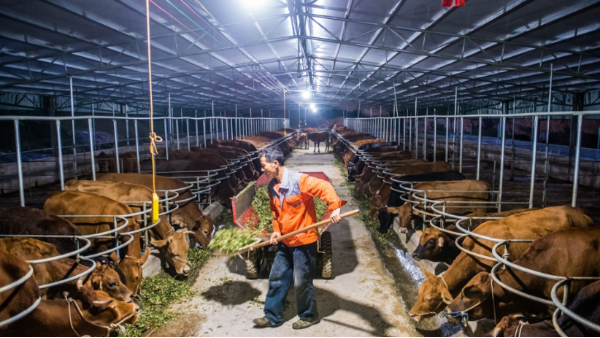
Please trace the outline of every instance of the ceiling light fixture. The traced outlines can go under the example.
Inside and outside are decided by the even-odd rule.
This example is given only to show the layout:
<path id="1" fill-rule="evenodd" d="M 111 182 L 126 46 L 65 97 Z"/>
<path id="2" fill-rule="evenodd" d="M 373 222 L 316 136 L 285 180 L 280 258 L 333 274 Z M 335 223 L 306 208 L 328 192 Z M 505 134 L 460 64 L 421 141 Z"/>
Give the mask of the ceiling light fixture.
<path id="1" fill-rule="evenodd" d="M 316 107 L 314 103 L 311 103 L 310 105 L 310 109 L 311 107 L 314 111 L 316 108 Z"/>
<path id="2" fill-rule="evenodd" d="M 305 99 L 311 98 L 310 97 L 310 93 L 309 91 L 305 91 L 302 93 L 302 97 Z"/>
<path id="3" fill-rule="evenodd" d="M 312 113 L 314 113 L 318 112 L 317 111 L 316 107 L 315 109 L 314 107 L 312 111 L 314 112 Z"/>

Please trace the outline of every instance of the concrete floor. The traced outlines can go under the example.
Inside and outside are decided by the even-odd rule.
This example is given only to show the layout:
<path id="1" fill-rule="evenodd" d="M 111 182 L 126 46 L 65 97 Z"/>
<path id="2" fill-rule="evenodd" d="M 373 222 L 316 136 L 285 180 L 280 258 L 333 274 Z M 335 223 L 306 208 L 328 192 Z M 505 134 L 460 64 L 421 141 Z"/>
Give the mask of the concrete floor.
<path id="1" fill-rule="evenodd" d="M 215 257 L 204 266 L 194 286 L 198 291 L 198 295 L 173 307 L 184 314 L 153 333 L 154 336 L 421 336 L 408 316 L 405 304 L 397 295 L 393 278 L 386 270 L 369 232 L 363 223 L 354 218 L 350 218 L 330 227 L 333 240 L 333 270 L 334 278 L 330 280 L 316 279 L 314 283 L 317 290 L 318 307 L 321 323 L 307 329 L 298 331 L 292 329 L 291 324 L 298 319 L 295 308 L 295 295 L 292 287 L 288 295 L 288 305 L 285 312 L 285 323 L 279 328 L 253 329 L 252 319 L 263 316 L 263 304 L 268 288 L 268 279 L 246 280 L 243 262 L 239 258 Z M 350 202 L 342 211 L 349 211 L 356 208 L 349 191 L 341 185 L 344 181 L 338 168 L 334 167 L 334 154 L 315 154 L 311 150 L 296 150 L 286 164 L 289 168 L 299 171 L 321 171 L 326 173 L 341 198 Z"/>

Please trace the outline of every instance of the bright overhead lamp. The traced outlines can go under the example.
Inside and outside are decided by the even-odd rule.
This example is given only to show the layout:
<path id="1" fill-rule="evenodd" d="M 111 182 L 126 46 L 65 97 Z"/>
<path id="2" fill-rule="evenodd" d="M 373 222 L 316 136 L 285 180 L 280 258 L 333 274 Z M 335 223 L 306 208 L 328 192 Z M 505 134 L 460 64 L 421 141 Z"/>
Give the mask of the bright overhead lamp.
<path id="1" fill-rule="evenodd" d="M 255 8 L 260 8 L 264 6 L 267 2 L 269 0 L 240 0 L 244 6 L 245 7 L 250 9 Z"/>
<path id="2" fill-rule="evenodd" d="M 302 93 L 302 97 L 305 99 L 311 98 L 310 97 L 310 93 L 309 91 L 305 91 Z"/>
<path id="3" fill-rule="evenodd" d="M 318 111 L 316 110 L 318 109 L 314 108 L 312 109 L 313 113 L 316 113 Z"/>
<path id="4" fill-rule="evenodd" d="M 310 105 L 310 109 L 311 107 L 314 111 L 316 107 L 314 103 L 311 103 Z"/>

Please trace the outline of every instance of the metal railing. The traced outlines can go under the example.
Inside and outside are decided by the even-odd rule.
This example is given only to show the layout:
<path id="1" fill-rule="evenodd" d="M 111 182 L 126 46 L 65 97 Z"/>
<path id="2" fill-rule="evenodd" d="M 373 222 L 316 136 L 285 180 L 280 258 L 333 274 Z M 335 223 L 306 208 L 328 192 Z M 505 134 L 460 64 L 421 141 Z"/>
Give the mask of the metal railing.
<path id="1" fill-rule="evenodd" d="M 501 195 L 504 175 L 504 168 L 506 141 L 506 131 L 507 119 L 529 118 L 533 120 L 530 179 L 529 208 L 533 207 L 533 195 L 535 184 L 540 119 L 546 119 L 548 125 L 551 118 L 573 117 L 577 119 L 577 125 L 572 127 L 576 132 L 576 143 L 574 147 L 573 172 L 573 184 L 571 200 L 571 205 L 576 207 L 579 181 L 579 176 L 581 156 L 581 137 L 584 117 L 600 115 L 600 111 L 587 111 L 583 112 L 549 112 L 487 115 L 483 114 L 467 115 L 455 115 L 449 116 L 441 115 L 393 117 L 349 118 L 344 120 L 344 125 L 358 132 L 365 132 L 383 137 L 387 141 L 402 142 L 403 148 L 414 152 L 416 158 L 427 158 L 427 137 L 416 128 L 421 120 L 432 120 L 437 127 L 437 121 L 444 121 L 447 130 L 443 139 L 444 161 L 450 161 L 450 146 L 452 150 L 452 164 L 458 154 L 458 171 L 463 172 L 463 154 L 464 128 L 457 128 L 458 123 L 461 127 L 464 119 L 492 120 L 499 120 L 500 165 L 499 190 Z M 477 180 L 480 174 L 482 132 L 477 136 L 476 173 Z M 547 162 L 550 147 L 549 138 L 550 133 L 546 133 L 546 146 L 543 159 Z M 438 144 L 438 137 L 433 137 L 433 152 L 434 160 L 437 154 Z M 450 132 L 451 126 L 454 130 L 452 139 L 450 139 Z M 548 171 L 547 164 L 543 170 Z"/>
<path id="2" fill-rule="evenodd" d="M 23 164 L 21 145 L 20 121 L 47 121 L 55 124 L 56 157 L 58 164 L 58 179 L 62 190 L 64 190 L 65 174 L 63 151 L 64 147 L 61 136 L 62 122 L 70 122 L 73 135 L 73 140 L 71 146 L 73 159 L 73 172 L 76 179 L 78 171 L 77 166 L 78 149 L 82 146 L 76 144 L 76 121 L 87 121 L 89 137 L 89 142 L 85 147 L 89 151 L 85 153 L 89 157 L 92 181 L 96 179 L 95 138 L 95 123 L 99 121 L 112 121 L 114 137 L 114 153 L 116 164 L 116 171 L 120 173 L 119 142 L 124 141 L 119 139 L 118 122 L 124 120 L 128 127 L 131 120 L 134 124 L 135 158 L 139 172 L 141 159 L 140 154 L 140 145 L 145 145 L 140 143 L 139 130 L 139 122 L 151 122 L 149 117 L 86 116 L 50 117 L 46 116 L 0 116 L 0 121 L 12 121 L 14 128 L 19 198 L 21 207 L 25 205 L 25 194 Z M 207 117 L 198 118 L 194 117 L 154 117 L 155 124 L 161 122 L 164 126 L 163 144 L 168 158 L 170 142 L 176 135 L 176 145 L 177 149 L 181 148 L 179 133 L 179 121 L 185 121 L 188 131 L 186 135 L 188 151 L 191 145 L 191 139 L 189 131 L 190 123 L 195 125 L 196 146 L 212 144 L 219 134 L 224 139 L 235 139 L 258 134 L 263 131 L 274 131 L 285 127 L 285 119 L 276 118 Z M 127 137 L 125 141 L 129 146 L 129 128 L 127 128 Z M 199 125 L 201 121 L 202 127 L 201 135 Z M 199 141 L 202 135 L 203 142 Z M 175 128 L 172 127 L 175 120 Z"/>

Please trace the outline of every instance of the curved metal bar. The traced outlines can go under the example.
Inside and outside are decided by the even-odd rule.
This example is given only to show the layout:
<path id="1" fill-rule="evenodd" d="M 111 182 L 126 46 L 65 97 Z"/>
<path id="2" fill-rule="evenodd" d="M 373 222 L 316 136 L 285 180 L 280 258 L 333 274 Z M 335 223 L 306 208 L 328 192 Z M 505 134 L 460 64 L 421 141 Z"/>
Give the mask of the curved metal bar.
<path id="1" fill-rule="evenodd" d="M 491 257 L 473 252 L 464 248 L 459 242 L 468 236 L 467 234 L 464 234 L 456 238 L 455 243 L 458 248 L 462 251 L 465 252 L 470 255 L 483 259 L 495 262 L 497 262 L 497 260 L 493 257 Z"/>
<path id="2" fill-rule="evenodd" d="M 511 287 L 501 281 L 496 275 L 497 271 L 501 264 L 496 264 L 492 269 L 490 274 L 493 280 L 504 289 L 516 294 L 520 296 L 534 301 L 540 303 L 551 306 L 555 306 L 553 302 L 539 297 L 533 296 Z"/>
<path id="3" fill-rule="evenodd" d="M 32 276 L 34 272 L 33 268 L 30 264 L 29 266 L 29 270 L 26 274 L 15 281 L 4 286 L 0 287 L 0 293 L 7 291 L 16 287 L 24 283 Z"/>
<path id="4" fill-rule="evenodd" d="M 123 248 L 130 244 L 134 239 L 134 235 L 124 234 L 119 234 L 125 236 L 129 236 L 130 238 L 129 240 L 124 242 L 117 246 L 101 252 L 95 254 L 84 256 L 80 256 L 83 258 L 93 258 L 109 254 L 109 253 L 114 252 Z"/>
<path id="5" fill-rule="evenodd" d="M 41 301 L 41 297 L 39 297 L 32 305 L 25 310 L 18 314 L 4 321 L 0 322 L 0 328 L 7 325 L 11 324 L 21 319 L 29 314 L 34 310 L 35 310 L 40 303 Z"/>
<path id="6" fill-rule="evenodd" d="M 558 318 L 560 311 L 561 310 L 557 308 L 554 312 L 552 318 L 552 322 L 555 329 L 559 336 L 564 337 L 568 337 L 568 336 L 562 329 L 558 324 Z"/>
<path id="7" fill-rule="evenodd" d="M 63 279 L 59 281 L 54 282 L 41 285 L 39 286 L 39 290 L 52 287 L 70 282 L 76 280 L 89 274 L 93 272 L 97 265 L 96 261 L 87 258 L 81 257 L 79 258 L 85 260 L 92 262 L 92 267 L 91 267 L 85 271 L 77 275 Z"/>
<path id="8" fill-rule="evenodd" d="M 98 218 L 117 218 L 121 219 L 125 221 L 124 225 L 101 233 L 97 233 L 88 235 L 79 235 L 78 238 L 89 238 L 91 239 L 96 238 L 117 232 L 127 227 L 129 223 L 128 219 L 120 215 L 116 216 L 104 215 L 58 215 L 58 217 L 67 218 L 71 217 L 72 218 L 78 217 L 87 218 L 97 217 Z M 129 217 L 131 216 L 126 216 Z"/>
<path id="9" fill-rule="evenodd" d="M 600 332 L 600 325 L 599 325 L 584 318 L 574 312 L 564 305 L 562 303 L 558 298 L 557 294 L 558 288 L 564 284 L 573 280 L 589 280 L 593 278 L 593 280 L 600 280 L 600 277 L 577 277 L 573 278 L 567 278 L 555 284 L 551 291 L 551 297 L 553 304 L 558 308 L 554 315 L 556 316 L 556 314 L 559 310 L 572 319 L 585 326 L 595 331 Z M 555 320 L 553 315 L 553 323 L 560 335 L 561 331 L 564 334 L 558 325 L 557 320 Z M 566 337 L 566 333 L 564 336 Z"/>
<path id="10" fill-rule="evenodd" d="M 563 280 L 566 277 L 552 275 L 527 268 L 518 265 L 505 259 L 499 254 L 498 255 L 497 250 L 501 245 L 510 244 L 511 242 L 524 243 L 532 242 L 535 240 L 531 239 L 532 240 L 506 240 L 502 242 L 497 243 L 492 249 L 492 253 L 499 263 L 503 264 L 509 267 L 538 277 L 559 281 Z"/>

